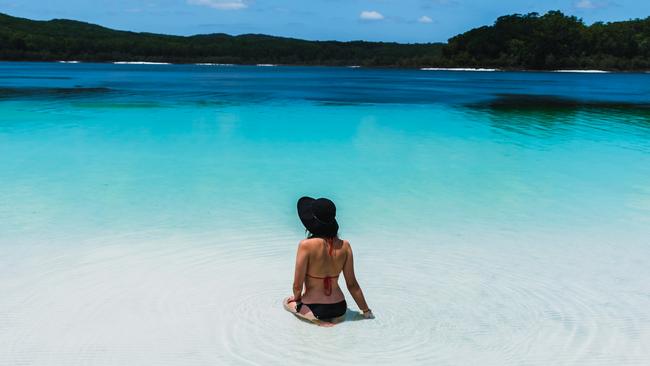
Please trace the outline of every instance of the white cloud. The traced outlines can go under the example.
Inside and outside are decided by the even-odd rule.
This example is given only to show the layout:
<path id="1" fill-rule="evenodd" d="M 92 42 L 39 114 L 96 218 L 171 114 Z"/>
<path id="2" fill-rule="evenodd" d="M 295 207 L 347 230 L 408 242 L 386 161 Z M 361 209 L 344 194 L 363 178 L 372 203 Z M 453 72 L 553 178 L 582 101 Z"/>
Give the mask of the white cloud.
<path id="1" fill-rule="evenodd" d="M 430 17 L 426 16 L 421 16 L 418 20 L 419 23 L 432 23 L 433 21 Z"/>
<path id="2" fill-rule="evenodd" d="M 595 4 L 590 0 L 581 0 L 575 3 L 575 7 L 581 9 L 591 9 L 596 8 L 596 4 Z"/>
<path id="3" fill-rule="evenodd" d="M 188 4 L 206 6 L 216 9 L 223 10 L 238 10 L 242 9 L 247 8 L 247 4 L 242 0 L 187 0 Z"/>
<path id="4" fill-rule="evenodd" d="M 360 14 L 360 19 L 365 20 L 380 20 L 384 19 L 384 16 L 380 13 L 376 11 L 362 11 Z"/>

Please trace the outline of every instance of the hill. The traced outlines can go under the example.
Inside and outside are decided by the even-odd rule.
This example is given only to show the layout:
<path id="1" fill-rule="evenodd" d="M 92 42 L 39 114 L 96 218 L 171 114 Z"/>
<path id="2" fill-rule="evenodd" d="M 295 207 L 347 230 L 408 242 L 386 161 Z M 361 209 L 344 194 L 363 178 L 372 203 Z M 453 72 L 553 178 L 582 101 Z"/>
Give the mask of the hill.
<path id="1" fill-rule="evenodd" d="M 573 16 L 567 16 L 558 11 L 552 11 L 542 15 L 534 13 L 523 15 L 518 14 L 499 17 L 493 25 L 477 28 L 451 38 L 444 50 L 444 58 L 448 63 L 460 66 L 472 66 L 526 69 L 585 69 L 630 70 L 650 69 L 650 18 L 608 23 L 598 22 L 588 26 L 581 20 Z"/>
<path id="2" fill-rule="evenodd" d="M 481 67 L 511 69 L 575 69 L 650 70 L 650 18 L 587 25 L 580 19 L 554 10 L 542 15 L 535 13 L 500 16 L 494 24 L 473 29 L 449 39 L 448 43 L 405 44 L 386 42 L 366 42 L 312 41 L 256 34 L 233 36 L 221 33 L 190 36 L 179 36 L 114 30 L 96 25 L 77 21 L 58 19 L 47 21 L 37 21 L 0 14 L 0 60 L 21 60 L 38 61 L 71 60 L 104 62 L 115 61 L 139 61 L 185 63 L 281 64 L 290 65 L 350 65 L 396 67 Z"/>
<path id="3" fill-rule="evenodd" d="M 235 36 L 224 34 L 215 34 L 188 36 L 178 36 L 120 31 L 82 22 L 67 20 L 36 21 L 0 14 L 0 60 L 30 60 L 34 61 L 65 60 L 94 61 L 141 61 L 187 63 L 209 62 L 214 63 L 254 64 L 263 63 L 299 65 L 349 65 L 410 67 L 434 63 L 440 57 L 442 44 L 406 44 L 358 41 L 350 42 L 326 41 L 311 41 L 254 34 Z"/>

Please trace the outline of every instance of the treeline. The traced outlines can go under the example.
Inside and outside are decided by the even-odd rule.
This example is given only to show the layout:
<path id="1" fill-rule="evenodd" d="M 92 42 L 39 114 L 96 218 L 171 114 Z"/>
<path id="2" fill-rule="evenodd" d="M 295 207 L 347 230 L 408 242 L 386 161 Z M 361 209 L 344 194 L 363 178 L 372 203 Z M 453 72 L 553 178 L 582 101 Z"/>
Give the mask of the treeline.
<path id="1" fill-rule="evenodd" d="M 500 17 L 493 25 L 477 28 L 451 38 L 448 43 L 408 44 L 357 41 L 353 42 L 311 41 L 262 35 L 251 35 L 232 36 L 224 34 L 197 35 L 188 37 L 118 31 L 91 24 L 68 20 L 36 21 L 0 14 L 0 60 L 23 60 L 40 61 L 63 60 L 96 61 L 142 61 L 184 63 L 218 63 L 251 64 L 265 63 L 295 65 L 346 65 L 408 67 L 492 67 L 508 69 L 575 69 L 650 70 L 650 18 L 588 25 L 574 16 L 568 16 L 558 11 L 551 11 L 543 15 L 532 13 L 524 15 L 517 14 Z"/>
<path id="2" fill-rule="evenodd" d="M 39 61 L 62 60 L 97 61 L 139 61 L 185 63 L 217 63 L 256 64 L 261 63 L 299 65 L 348 65 L 413 67 L 435 63 L 440 58 L 442 44 L 407 44 L 357 41 L 353 42 L 321 41 L 311 41 L 262 35 L 251 35 L 232 36 L 224 34 L 197 35 L 188 37 L 118 31 L 82 22 L 66 20 L 36 21 L 0 14 L 0 60 L 26 60 Z"/>
<path id="3" fill-rule="evenodd" d="M 574 16 L 567 16 L 558 11 L 552 11 L 541 16 L 537 13 L 511 15 L 499 17 L 494 25 L 477 28 L 451 38 L 444 49 L 444 60 L 450 64 L 461 66 L 473 66 L 527 69 L 588 69 L 631 70 L 650 69 L 650 18 L 608 23 L 598 22 L 588 26 Z"/>

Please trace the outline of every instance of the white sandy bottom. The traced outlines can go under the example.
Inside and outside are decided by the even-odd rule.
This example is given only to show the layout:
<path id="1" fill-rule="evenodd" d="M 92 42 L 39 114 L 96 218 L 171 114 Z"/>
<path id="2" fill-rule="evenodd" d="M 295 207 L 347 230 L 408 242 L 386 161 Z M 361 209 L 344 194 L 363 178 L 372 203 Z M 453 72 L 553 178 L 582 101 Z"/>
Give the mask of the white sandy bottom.
<path id="1" fill-rule="evenodd" d="M 556 70 L 553 72 L 564 73 L 609 73 L 609 71 L 603 70 L 590 70 L 576 69 L 574 70 L 569 69 L 565 70 Z"/>
<path id="2" fill-rule="evenodd" d="M 163 62 L 156 62 L 136 61 L 115 61 L 117 62 L 113 62 L 113 64 L 120 65 L 171 65 L 171 63 Z"/>
<path id="3" fill-rule="evenodd" d="M 499 71 L 499 69 L 491 68 L 445 68 L 431 67 L 428 67 L 424 68 L 420 68 L 420 70 L 425 71 L 460 71 L 479 72 L 490 72 Z"/>
<path id="4" fill-rule="evenodd" d="M 393 364 L 396 360 L 408 364 L 474 365 L 480 359 L 482 365 L 526 364 L 641 365 L 650 361 L 650 297 L 647 248 L 622 253 L 613 246 L 580 245 L 570 239 L 549 248 L 539 239 L 521 247 L 519 240 L 485 246 L 485 235 L 480 244 L 466 238 L 413 238 L 410 247 L 399 247 L 399 239 L 384 238 L 383 249 L 374 249 L 370 240 L 356 240 L 357 274 L 377 319 L 356 321 L 353 311 L 348 313 L 348 321 L 333 328 L 321 328 L 299 321 L 282 309 L 281 300 L 290 293 L 295 238 L 244 237 L 218 238 L 213 234 L 180 237 L 136 235 L 91 240 L 78 246 L 3 246 L 0 276 L 0 365 L 113 365 L 316 364 Z M 357 310 L 354 301 L 347 295 L 349 309 Z"/>

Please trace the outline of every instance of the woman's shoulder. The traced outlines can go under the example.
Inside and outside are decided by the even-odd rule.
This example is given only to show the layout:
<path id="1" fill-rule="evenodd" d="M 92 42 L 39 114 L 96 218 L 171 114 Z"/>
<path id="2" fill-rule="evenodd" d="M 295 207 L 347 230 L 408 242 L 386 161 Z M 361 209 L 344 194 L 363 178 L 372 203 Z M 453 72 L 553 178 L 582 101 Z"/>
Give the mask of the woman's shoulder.
<path id="1" fill-rule="evenodd" d="M 323 240 L 319 238 L 307 238 L 300 241 L 299 246 L 308 248 L 313 246 L 321 242 Z"/>

